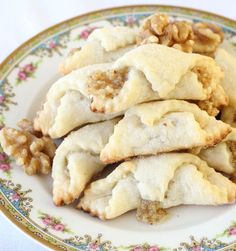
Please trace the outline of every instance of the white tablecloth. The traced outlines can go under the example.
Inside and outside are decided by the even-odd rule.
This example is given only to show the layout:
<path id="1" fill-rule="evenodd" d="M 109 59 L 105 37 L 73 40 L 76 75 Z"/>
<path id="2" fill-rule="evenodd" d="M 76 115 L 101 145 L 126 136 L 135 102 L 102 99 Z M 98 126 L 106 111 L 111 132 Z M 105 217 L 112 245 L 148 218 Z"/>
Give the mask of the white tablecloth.
<path id="1" fill-rule="evenodd" d="M 210 0 L 205 1 L 203 0 L 153 0 L 118 0 L 114 1 L 110 0 L 49 0 L 2 0 L 1 3 L 0 28 L 1 39 L 0 40 L 0 62 L 12 51 L 22 43 L 42 30 L 61 21 L 83 13 L 103 8 L 125 5 L 138 4 L 163 4 L 185 6 L 205 10 L 229 17 L 229 18 L 236 19 L 236 0 L 224 0 L 220 1 Z M 27 237 L 17 229 L 0 214 L 0 251 L 29 251 L 33 250 L 42 251 L 48 250 Z"/>

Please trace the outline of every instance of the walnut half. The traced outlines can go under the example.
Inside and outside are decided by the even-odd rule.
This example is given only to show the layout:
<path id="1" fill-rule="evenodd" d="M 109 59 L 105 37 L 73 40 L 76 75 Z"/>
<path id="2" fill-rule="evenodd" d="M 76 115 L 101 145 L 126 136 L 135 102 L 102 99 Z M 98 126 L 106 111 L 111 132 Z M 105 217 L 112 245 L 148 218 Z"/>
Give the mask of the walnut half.
<path id="1" fill-rule="evenodd" d="M 211 56 L 213 56 L 214 53 L 220 44 L 221 43 L 223 42 L 224 38 L 224 34 L 220 27 L 219 26 L 209 23 L 201 22 L 193 24 L 194 40 L 193 52 L 204 54 Z"/>
<path id="2" fill-rule="evenodd" d="M 138 45 L 150 43 L 154 43 L 161 44 L 181 50 L 189 53 L 193 52 L 202 54 L 210 56 L 213 56 L 220 43 L 222 43 L 224 38 L 224 34 L 220 27 L 214 24 L 210 23 L 201 22 L 197 23 L 193 23 L 185 21 L 170 21 L 168 16 L 165 14 L 161 14 L 155 13 L 146 19 L 141 27 L 137 41 Z"/>
<path id="3" fill-rule="evenodd" d="M 181 50 L 185 52 L 192 52 L 193 48 L 193 33 L 191 24 L 187 22 L 183 21 L 178 21 L 170 22 L 169 17 L 164 14 L 154 14 L 145 20 L 141 28 L 141 30 L 137 39 L 137 44 L 156 43 L 161 44 Z"/>
<path id="4" fill-rule="evenodd" d="M 55 154 L 56 146 L 52 140 L 48 137 L 43 136 L 42 138 L 37 137 L 30 132 L 30 127 L 29 127 L 29 131 L 25 130 L 19 130 L 11 128 L 5 127 L 0 131 L 0 142 L 4 152 L 15 159 L 16 163 L 24 167 L 25 172 L 29 175 L 32 175 L 38 173 L 47 174 L 51 170 L 51 166 L 52 160 Z M 29 126 L 29 124 L 25 123 L 25 125 Z"/>

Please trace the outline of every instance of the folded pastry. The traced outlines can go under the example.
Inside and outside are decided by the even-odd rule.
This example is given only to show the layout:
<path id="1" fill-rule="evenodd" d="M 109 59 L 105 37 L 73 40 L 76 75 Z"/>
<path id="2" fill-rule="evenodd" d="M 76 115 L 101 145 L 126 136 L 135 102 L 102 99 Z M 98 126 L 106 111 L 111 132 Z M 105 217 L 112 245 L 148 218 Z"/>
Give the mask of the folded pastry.
<path id="1" fill-rule="evenodd" d="M 118 112 L 126 109 L 136 104 L 152 100 L 163 99 L 169 99 L 206 100 L 210 98 L 217 87 L 220 83 L 223 76 L 223 73 L 212 58 L 196 54 L 185 53 L 178 50 L 161 45 L 155 44 L 146 44 L 138 47 L 128 52 L 114 62 L 112 69 L 107 70 L 103 69 L 97 71 L 91 74 L 89 81 L 88 92 L 90 97 L 92 97 L 91 108 L 94 111 L 109 113 Z"/>
<path id="2" fill-rule="evenodd" d="M 87 77 L 90 73 L 98 68 L 102 68 L 107 69 L 110 67 L 110 64 L 103 64 L 101 65 L 95 65 L 80 69 L 69 74 L 61 78 L 53 84 L 48 93 L 46 97 L 46 101 L 43 106 L 42 110 L 38 112 L 34 120 L 34 127 L 36 131 L 41 131 L 45 135 L 50 135 L 51 138 L 58 138 L 63 136 L 75 128 L 84 125 L 84 124 L 96 122 L 114 118 L 118 114 L 110 115 L 106 115 L 93 112 L 90 109 L 90 102 L 89 98 L 84 95 L 85 91 L 84 92 Z"/>
<path id="3" fill-rule="evenodd" d="M 133 48 L 136 41 L 136 37 L 137 33 L 135 30 L 128 27 L 105 27 L 94 30 L 88 38 L 87 42 L 80 48 L 72 50 L 69 56 L 65 60 L 59 67 L 59 71 L 63 74 L 67 74 L 76 69 L 89 65 L 93 64 L 111 62 L 115 60 L 126 52 Z"/>
<path id="4" fill-rule="evenodd" d="M 104 168 L 105 164 L 100 161 L 99 156 L 101 150 L 108 141 L 109 137 L 112 133 L 115 125 L 118 121 L 118 119 L 114 119 L 112 120 L 86 126 L 70 134 L 64 140 L 57 149 L 53 162 L 52 176 L 53 178 L 53 200 L 56 205 L 69 204 L 79 197 L 88 182 L 98 173 Z"/>
<path id="5" fill-rule="evenodd" d="M 215 168 L 215 170 L 224 172 L 224 173 L 232 175 L 232 174 L 236 174 L 236 129 L 232 127 L 232 132 L 220 143 L 212 147 L 205 149 L 201 150 L 200 154 L 199 152 L 199 157 L 206 161 L 211 167 Z"/>
<path id="6" fill-rule="evenodd" d="M 115 127 L 114 132 L 110 138 L 108 143 L 101 152 L 101 160 L 105 163 L 110 163 L 119 161 L 134 156 L 143 155 L 147 155 L 193 148 L 202 146 L 203 147 L 214 145 L 222 140 L 231 130 L 230 126 L 210 116 L 196 105 L 185 101 L 177 100 L 168 100 L 164 101 L 158 101 L 137 105 L 127 111 L 124 117 Z"/>
<path id="7" fill-rule="evenodd" d="M 226 93 L 229 97 L 229 105 L 236 109 L 236 95 L 235 91 L 236 89 L 236 58 L 234 57 L 225 50 L 221 48 L 219 48 L 216 52 L 215 59 L 217 63 L 222 69 L 224 72 L 224 78 L 221 84 L 224 89 Z"/>
<path id="8" fill-rule="evenodd" d="M 156 156 L 134 159 L 121 164 L 109 175 L 105 178 L 94 182 L 84 191 L 84 196 L 80 201 L 78 207 L 104 220 L 117 217 L 131 210 L 138 208 L 142 205 L 143 201 L 152 203 L 157 202 L 160 208 L 168 208 L 182 204 L 201 205 L 217 205 L 235 202 L 236 196 L 236 185 L 224 176 L 208 166 L 206 162 L 194 155 L 185 153 L 168 153 Z M 146 214 L 145 210 L 139 213 L 139 219 L 146 217 L 140 217 L 140 213 Z"/>

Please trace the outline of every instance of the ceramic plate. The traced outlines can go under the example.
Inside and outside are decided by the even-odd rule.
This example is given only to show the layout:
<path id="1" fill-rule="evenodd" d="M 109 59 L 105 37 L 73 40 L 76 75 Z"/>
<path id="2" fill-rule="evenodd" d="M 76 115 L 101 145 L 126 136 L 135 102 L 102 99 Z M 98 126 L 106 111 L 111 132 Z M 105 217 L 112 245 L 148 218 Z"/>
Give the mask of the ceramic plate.
<path id="1" fill-rule="evenodd" d="M 170 219 L 161 225 L 151 226 L 137 222 L 134 213 L 129 213 L 111 221 L 103 222 L 81 211 L 77 210 L 72 206 L 54 207 L 52 200 L 52 180 L 50 176 L 27 176 L 20 167 L 16 166 L 11 159 L 0 153 L 0 204 L 3 212 L 11 221 L 30 236 L 36 239 L 41 243 L 55 250 L 91 250 L 95 251 L 126 250 L 142 251 L 179 250 L 192 250 L 196 251 L 221 249 L 230 250 L 225 247 L 231 243 L 231 249 L 236 239 L 236 205 L 216 207 L 187 206 L 174 208 L 170 210 L 171 215 Z M 80 46 L 85 42 L 89 34 L 96 28 L 105 26 L 118 25 L 134 27 L 139 25 L 142 19 L 156 11 L 167 13 L 175 19 L 212 22 L 222 27 L 225 33 L 225 47 L 234 54 L 236 50 L 236 22 L 225 18 L 208 13 L 184 8 L 165 6 L 137 6 L 135 7 L 122 7 L 98 11 L 74 18 L 52 27 L 29 40 L 10 55 L 0 66 L 0 119 L 1 125 L 16 126 L 16 122 L 22 118 L 32 119 L 39 108 L 47 90 L 54 81 L 59 78 L 58 65 L 72 48 Z"/>

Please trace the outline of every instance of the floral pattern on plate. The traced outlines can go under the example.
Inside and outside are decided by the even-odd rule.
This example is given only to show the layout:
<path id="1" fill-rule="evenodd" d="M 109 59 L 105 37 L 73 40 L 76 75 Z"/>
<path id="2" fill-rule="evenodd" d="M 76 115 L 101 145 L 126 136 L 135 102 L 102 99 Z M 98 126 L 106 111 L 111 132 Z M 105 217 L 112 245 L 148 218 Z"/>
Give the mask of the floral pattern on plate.
<path id="1" fill-rule="evenodd" d="M 26 190 L 22 190 L 22 186 L 20 184 L 16 184 L 16 186 L 12 181 L 3 179 L 0 178 L 0 187 L 2 192 L 5 196 L 11 203 L 13 207 L 13 208 L 20 212 L 23 216 L 29 216 L 30 211 L 31 213 L 33 199 L 26 194 L 30 193 L 32 190 L 30 189 Z"/>
<path id="2" fill-rule="evenodd" d="M 13 160 L 8 156 L 4 153 L 2 148 L 0 144 L 0 171 L 4 173 L 7 177 L 8 178 L 10 179 L 11 177 L 11 169 L 12 171 L 11 163 Z"/>
<path id="3" fill-rule="evenodd" d="M 68 233 L 72 233 L 72 231 L 67 228 L 66 224 L 63 223 L 60 217 L 50 216 L 49 214 L 39 211 L 38 214 L 39 214 L 38 217 L 44 225 L 43 230 L 47 232 L 49 230 L 51 230 L 64 233 L 66 232 Z"/>
<path id="4" fill-rule="evenodd" d="M 0 114 L 1 116 L 4 111 L 8 111 L 9 109 L 9 105 L 17 105 L 17 104 L 13 99 L 15 95 L 15 93 L 13 91 L 13 87 L 6 78 L 2 80 L 1 79 L 0 86 Z M 2 121 L 3 123 L 3 118 Z"/>
<path id="5" fill-rule="evenodd" d="M 137 7 L 126 7 L 102 11 L 82 17 L 75 18 L 48 30 L 39 35 L 17 51 L 2 64 L 0 75 L 0 128 L 4 125 L 5 120 L 9 121 L 11 116 L 11 106 L 18 107 L 17 96 L 17 88 L 26 88 L 24 84 L 27 82 L 27 92 L 32 88 L 38 88 L 38 86 L 30 87 L 30 83 L 40 78 L 39 74 L 39 70 L 50 60 L 61 58 L 65 56 L 71 48 L 77 47 L 85 41 L 90 33 L 96 28 L 106 25 L 137 27 L 144 18 L 157 9 L 155 6 L 141 6 Z M 153 244 L 148 244 L 146 240 L 140 240 L 125 246 L 112 244 L 112 241 L 106 241 L 106 233 L 96 235 L 89 233 L 85 235 L 84 234 L 74 230 L 65 218 L 60 216 L 56 217 L 48 213 L 46 207 L 39 209 L 35 201 L 37 198 L 37 191 L 34 191 L 34 186 L 26 181 L 19 184 L 19 175 L 25 175 L 22 170 L 12 165 L 12 160 L 2 153 L 2 149 L 0 147 L 0 205 L 6 214 L 10 219 L 14 219 L 21 223 L 18 226 L 24 230 L 28 229 L 33 237 L 35 237 L 46 245 L 64 250 L 104 251 L 113 250 L 146 251 L 165 251 L 174 249 L 168 247 L 170 243 L 167 241 L 165 245 L 159 245 L 158 235 Z M 214 238 L 208 237 L 200 238 L 195 236 L 190 238 L 191 241 L 180 239 L 174 250 L 201 251 L 211 251 L 226 247 L 226 245 L 236 240 L 236 225 L 234 216 L 234 222 L 229 221 L 225 222 L 228 226 L 225 230 L 219 226 L 219 230 L 220 234 L 215 235 L 216 230 L 212 228 Z M 202 12 L 173 7 L 163 7 L 158 7 L 159 11 L 163 11 L 170 14 L 175 18 L 183 19 L 187 18 L 193 21 L 202 19 L 214 21 L 222 24 L 226 33 L 226 37 L 233 47 L 236 43 L 236 26 L 235 22 L 209 14 Z M 77 29 L 79 29 L 74 39 L 71 38 L 71 33 Z M 167 239 L 172 239 L 172 236 L 167 235 Z"/>
<path id="6" fill-rule="evenodd" d="M 26 81 L 30 78 L 36 77 L 34 75 L 34 74 L 37 69 L 40 62 L 39 60 L 38 62 L 34 63 L 30 63 L 23 66 L 24 67 L 19 67 L 17 75 L 17 79 L 16 83 L 19 84 L 20 84 L 25 81 Z"/>

